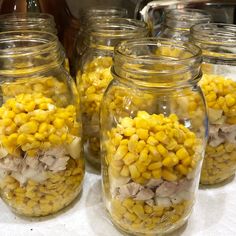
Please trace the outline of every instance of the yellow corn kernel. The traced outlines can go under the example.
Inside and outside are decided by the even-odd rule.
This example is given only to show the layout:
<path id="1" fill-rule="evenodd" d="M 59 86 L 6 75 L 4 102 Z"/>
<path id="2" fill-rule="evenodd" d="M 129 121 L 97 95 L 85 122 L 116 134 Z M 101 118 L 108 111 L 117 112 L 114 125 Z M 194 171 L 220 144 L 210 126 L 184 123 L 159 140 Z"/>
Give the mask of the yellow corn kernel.
<path id="1" fill-rule="evenodd" d="M 121 122 L 122 127 L 126 128 L 131 127 L 133 127 L 134 122 L 132 118 L 128 117 L 126 117 L 122 119 Z"/>
<path id="2" fill-rule="evenodd" d="M 12 119 L 15 117 L 15 112 L 10 110 L 6 110 L 6 112 L 5 110 L 2 116 L 3 118 L 7 118 Z"/>
<path id="3" fill-rule="evenodd" d="M 41 149 L 46 149 L 46 150 L 50 148 L 51 147 L 51 143 L 49 142 L 44 142 L 42 143 L 41 144 Z"/>
<path id="4" fill-rule="evenodd" d="M 162 170 L 160 169 L 158 170 L 153 170 L 152 173 L 153 178 L 160 179 L 162 176 Z"/>
<path id="5" fill-rule="evenodd" d="M 234 97 L 230 94 L 227 94 L 225 97 L 225 101 L 227 106 L 230 107 L 234 105 L 236 101 Z"/>
<path id="6" fill-rule="evenodd" d="M 154 163 L 153 163 L 148 166 L 148 170 L 154 170 L 158 169 L 162 167 L 162 163 L 160 162 L 156 162 Z"/>
<path id="7" fill-rule="evenodd" d="M 195 139 L 194 139 L 188 138 L 190 139 L 186 139 L 184 142 L 184 146 L 188 148 L 189 148 L 193 147 L 195 143 Z"/>
<path id="8" fill-rule="evenodd" d="M 166 147 L 168 150 L 172 150 L 175 149 L 178 144 L 177 143 L 175 139 L 171 139 L 167 141 L 169 142 L 167 143 Z"/>
<path id="9" fill-rule="evenodd" d="M 27 206 L 31 208 L 35 207 L 38 203 L 37 202 L 33 200 L 30 200 L 27 202 Z"/>
<path id="10" fill-rule="evenodd" d="M 162 175 L 163 179 L 167 180 L 168 181 L 173 181 L 177 180 L 177 176 L 173 173 L 172 173 L 169 171 L 165 169 L 163 170 L 162 171 Z"/>
<path id="11" fill-rule="evenodd" d="M 15 124 L 19 126 L 26 123 L 28 121 L 29 117 L 26 113 L 19 113 L 15 115 L 14 120 Z"/>
<path id="12" fill-rule="evenodd" d="M 36 149 L 30 149 L 32 150 L 28 150 L 27 153 L 29 157 L 35 157 L 37 154 L 38 150 Z"/>
<path id="13" fill-rule="evenodd" d="M 129 169 L 131 176 L 132 179 L 136 179 L 140 177 L 140 173 L 137 168 L 135 164 L 133 164 L 129 166 Z"/>
<path id="14" fill-rule="evenodd" d="M 162 162 L 163 166 L 168 167 L 173 167 L 175 164 L 172 159 L 172 158 L 168 156 L 168 157 L 165 158 Z"/>
<path id="15" fill-rule="evenodd" d="M 136 128 L 138 129 L 142 128 L 140 129 L 149 129 L 149 124 L 147 120 L 142 118 L 136 117 L 135 116 L 134 120 Z"/>
<path id="16" fill-rule="evenodd" d="M 148 158 L 148 150 L 149 149 L 145 148 L 140 152 L 139 159 L 139 161 L 142 162 L 146 162 Z"/>
<path id="17" fill-rule="evenodd" d="M 128 152 L 123 159 L 124 162 L 127 166 L 131 164 L 137 160 L 138 158 L 138 156 L 132 153 Z"/>
<path id="18" fill-rule="evenodd" d="M 140 140 L 137 145 L 136 148 L 136 152 L 139 153 L 143 150 L 146 144 L 145 142 L 146 141 Z"/>
<path id="19" fill-rule="evenodd" d="M 183 175 L 187 175 L 188 173 L 188 169 L 183 165 L 180 164 L 176 166 L 176 169 Z"/>
<path id="20" fill-rule="evenodd" d="M 44 122 L 40 124 L 39 127 L 39 131 L 38 129 L 39 133 L 43 133 L 48 131 L 48 124 Z"/>
<path id="21" fill-rule="evenodd" d="M 149 144 L 154 146 L 158 144 L 158 142 L 153 136 L 149 136 L 146 142 Z"/>
<path id="22" fill-rule="evenodd" d="M 191 165 L 192 159 L 189 157 L 188 157 L 184 159 L 180 162 L 186 167 L 190 165 Z"/>
<path id="23" fill-rule="evenodd" d="M 38 122 L 34 121 L 30 121 L 20 126 L 20 128 L 18 130 L 20 133 L 33 134 L 37 132 L 38 128 Z"/>
<path id="24" fill-rule="evenodd" d="M 8 140 L 9 144 L 14 145 L 15 145 L 16 141 L 17 141 L 18 135 L 17 133 L 12 133 L 14 134 L 9 135 Z"/>
<path id="25" fill-rule="evenodd" d="M 34 101 L 29 101 L 31 102 L 27 102 L 27 103 L 24 107 L 25 111 L 29 112 L 34 111 L 36 105 Z"/>
<path id="26" fill-rule="evenodd" d="M 115 155 L 114 156 L 114 160 L 120 160 L 128 153 L 128 149 L 127 145 L 120 145 L 116 151 Z"/>
<path id="27" fill-rule="evenodd" d="M 60 144 L 61 143 L 61 139 L 58 135 L 52 134 L 51 133 L 48 139 L 49 139 L 49 143 L 50 142 L 53 144 Z"/>
<path id="28" fill-rule="evenodd" d="M 143 172 L 142 174 L 142 178 L 143 177 L 146 179 L 150 179 L 152 175 L 150 172 Z"/>
<path id="29" fill-rule="evenodd" d="M 33 136 L 38 140 L 41 141 L 45 139 L 47 137 L 43 134 L 41 133 L 37 133 Z"/>
<path id="30" fill-rule="evenodd" d="M 130 174 L 128 166 L 123 166 L 122 171 L 121 169 L 120 175 L 124 177 L 128 177 Z"/>
<path id="31" fill-rule="evenodd" d="M 146 162 L 145 163 L 141 162 L 140 163 L 140 159 L 137 163 L 136 161 L 136 166 L 139 172 L 141 173 L 145 171 L 146 171 L 147 167 Z"/>
<path id="32" fill-rule="evenodd" d="M 166 132 L 161 131 L 159 133 L 158 131 L 155 135 L 155 138 L 159 141 L 165 144 L 169 143 L 168 142 L 168 136 L 164 133 Z"/>
<path id="33" fill-rule="evenodd" d="M 127 212 L 124 214 L 124 218 L 125 218 L 131 222 L 132 222 L 136 220 L 137 216 L 131 213 Z"/>
<path id="34" fill-rule="evenodd" d="M 162 144 L 158 144 L 157 147 L 157 151 L 164 157 L 168 155 L 168 151 Z"/>
<path id="35" fill-rule="evenodd" d="M 181 160 L 182 160 L 189 157 L 189 155 L 187 151 L 183 146 L 182 148 L 181 148 L 176 152 L 176 156 Z"/>
<path id="36" fill-rule="evenodd" d="M 18 134 L 20 135 L 18 136 L 16 141 L 17 145 L 25 145 L 23 144 L 27 143 L 28 139 L 27 141 L 27 135 L 23 133 L 22 134 Z"/>
<path id="37" fill-rule="evenodd" d="M 48 110 L 48 105 L 50 104 L 46 103 L 43 103 L 39 104 L 39 109 L 44 110 Z"/>
<path id="38" fill-rule="evenodd" d="M 64 125 L 65 124 L 63 119 L 59 118 L 56 118 L 53 122 L 53 126 L 54 125 L 56 129 L 61 129 Z"/>
<path id="39" fill-rule="evenodd" d="M 4 118 L 3 120 L 2 118 L 2 123 L 4 126 L 8 126 L 12 124 L 12 120 L 9 118 Z"/>
<path id="40" fill-rule="evenodd" d="M 132 199 L 128 198 L 126 198 L 122 203 L 122 205 L 128 209 L 133 207 L 134 205 L 134 201 Z"/>
<path id="41" fill-rule="evenodd" d="M 133 212 L 140 218 L 142 219 L 145 215 L 144 210 L 142 206 L 138 204 L 139 205 L 136 204 L 133 208 Z"/>
<path id="42" fill-rule="evenodd" d="M 124 133 L 124 135 L 129 137 L 133 135 L 134 134 L 135 134 L 136 129 L 132 127 L 129 127 L 125 129 L 123 133 Z"/>
<path id="43" fill-rule="evenodd" d="M 136 133 L 140 139 L 145 140 L 147 140 L 148 136 L 149 136 L 148 131 L 147 129 L 140 128 L 136 130 Z"/>
<path id="44" fill-rule="evenodd" d="M 144 208 L 145 213 L 150 214 L 153 212 L 153 208 L 151 206 L 147 205 L 145 205 Z"/>

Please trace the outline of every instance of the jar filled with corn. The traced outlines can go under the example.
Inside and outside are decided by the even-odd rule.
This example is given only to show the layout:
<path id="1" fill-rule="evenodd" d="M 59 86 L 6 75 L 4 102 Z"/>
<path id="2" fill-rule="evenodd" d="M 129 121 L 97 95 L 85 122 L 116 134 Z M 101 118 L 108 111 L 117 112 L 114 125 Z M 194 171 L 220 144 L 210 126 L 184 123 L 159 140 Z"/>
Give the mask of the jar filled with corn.
<path id="1" fill-rule="evenodd" d="M 235 50 L 236 38 L 236 26 L 234 25 L 209 23 L 211 24 L 201 24 L 194 26 L 191 30 L 191 40 L 200 47 L 202 48 L 204 65 L 202 65 L 203 75 L 200 85 L 204 93 L 208 107 L 209 117 L 209 141 L 206 150 L 206 155 L 203 164 L 201 176 L 201 184 L 215 184 L 223 181 L 234 175 L 236 168 L 236 85 L 236 54 Z"/>
<path id="2" fill-rule="evenodd" d="M 86 158 L 95 166 L 100 167 L 100 149 L 99 126 L 99 113 L 101 100 L 106 89 L 112 78 L 110 71 L 114 47 L 120 40 L 147 36 L 148 32 L 145 23 L 135 20 L 123 18 L 107 18 L 91 25 L 91 28 L 86 31 L 86 38 L 88 46 L 81 59 L 77 75 L 77 84 L 81 97 L 81 105 L 85 144 Z"/>
<path id="3" fill-rule="evenodd" d="M 11 14 L 6 14 L 0 15 L 0 32 L 13 31 L 26 30 L 43 31 L 51 33 L 57 35 L 57 30 L 54 18 L 52 15 L 45 13 L 13 13 Z M 70 71 L 69 61 L 67 57 L 66 57 L 63 63 L 64 66 L 69 73 Z M 61 46 L 63 49 L 63 54 L 64 52 L 65 54 L 64 49 L 61 44 Z"/>
<path id="4" fill-rule="evenodd" d="M 0 191 L 2 199 L 16 213 L 27 216 L 42 216 L 51 214 L 60 210 L 72 202 L 81 191 L 84 173 L 84 164 L 81 145 L 81 125 L 78 93 L 75 84 L 62 65 L 64 58 L 56 36 L 47 32 L 33 31 L 12 31 L 10 32 L 0 33 L 0 84 L 1 90 L 0 103 Z"/>
<path id="5" fill-rule="evenodd" d="M 124 232 L 134 235 L 158 235 L 170 232 L 178 228 L 186 222 L 193 206 L 199 181 L 200 171 L 207 135 L 207 120 L 204 100 L 200 89 L 197 84 L 201 77 L 200 67 L 201 63 L 201 49 L 192 44 L 173 41 L 167 39 L 147 38 L 121 42 L 115 49 L 114 56 L 114 64 L 112 68 L 113 80 L 109 86 L 103 98 L 101 106 L 101 146 L 103 190 L 105 204 L 113 223 Z"/>
<path id="6" fill-rule="evenodd" d="M 167 38 L 171 38 L 176 40 L 187 41 L 189 40 L 190 30 L 191 27 L 196 24 L 203 23 L 207 23 L 211 22 L 212 18 L 210 14 L 203 10 L 195 9 L 190 9 L 186 8 L 184 9 L 175 9 L 167 11 L 164 18 L 164 22 L 163 24 L 162 31 L 159 36 L 160 37 Z"/>

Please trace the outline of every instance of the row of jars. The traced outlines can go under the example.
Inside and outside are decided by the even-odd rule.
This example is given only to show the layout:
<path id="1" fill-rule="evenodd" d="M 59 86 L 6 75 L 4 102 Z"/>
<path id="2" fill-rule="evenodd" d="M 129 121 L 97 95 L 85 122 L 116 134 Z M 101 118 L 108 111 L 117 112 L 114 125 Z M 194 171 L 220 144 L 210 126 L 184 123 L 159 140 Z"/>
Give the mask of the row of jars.
<path id="1" fill-rule="evenodd" d="M 235 25 L 214 24 L 210 23 L 211 17 L 205 12 L 186 9 L 167 13 L 171 20 L 166 17 L 165 23 L 167 27 L 161 33 L 159 38 L 141 38 L 149 35 L 143 24 L 134 20 L 117 18 L 96 19 L 84 33 L 85 37 L 82 55 L 76 63 L 78 67 L 76 76 L 77 86 L 81 96 L 81 108 L 84 133 L 84 147 L 87 159 L 93 164 L 102 167 L 103 192 L 105 204 L 113 223 L 122 230 L 128 233 L 139 235 L 162 233 L 170 232 L 185 223 L 192 209 L 200 175 L 202 184 L 214 184 L 224 181 L 233 175 L 236 169 L 234 107 L 236 103 L 235 84 L 235 53 L 232 49 L 236 39 L 236 29 Z M 205 103 L 207 103 L 209 116 L 206 115 Z M 179 40 L 179 42 L 162 38 L 164 37 Z M 201 169 L 206 146 L 206 156 Z M 169 29 L 174 22 L 173 30 Z M 199 22 L 204 23 L 191 27 Z M 178 19 L 173 20 L 175 14 Z M 206 143 L 209 132 L 209 141 Z"/>
<path id="2" fill-rule="evenodd" d="M 211 24 L 198 25 L 193 28 L 191 40 L 202 48 L 205 62 L 203 67 L 204 77 L 201 81 L 201 49 L 193 44 L 162 39 L 142 38 L 149 35 L 144 23 L 132 19 L 113 18 L 99 20 L 83 33 L 89 36 L 85 42 L 86 48 L 82 56 L 77 76 L 77 84 L 81 97 L 81 108 L 78 94 L 73 81 L 62 66 L 63 53 L 55 35 L 46 32 L 28 31 L 0 33 L 1 84 L 0 133 L 1 145 L 0 156 L 0 189 L 2 199 L 18 213 L 30 216 L 46 215 L 58 211 L 70 203 L 80 192 L 84 174 L 84 165 L 82 155 L 82 139 L 91 162 L 98 163 L 101 155 L 102 160 L 103 192 L 106 206 L 114 223 L 124 231 L 135 234 L 148 234 L 168 232 L 180 226 L 187 220 L 193 205 L 206 143 L 208 121 L 201 89 L 198 85 L 199 81 L 209 103 L 210 139 L 202 172 L 202 179 L 206 179 L 205 183 L 213 183 L 220 182 L 234 173 L 234 112 L 234 81 L 225 78 L 232 77 L 235 54 L 231 51 L 235 33 L 235 26 Z M 211 126 L 217 129 L 217 134 L 211 135 Z M 81 122 L 84 128 L 83 139 L 81 131 Z M 218 76 L 223 71 L 225 77 Z M 217 143 L 216 147 L 210 142 Z"/>

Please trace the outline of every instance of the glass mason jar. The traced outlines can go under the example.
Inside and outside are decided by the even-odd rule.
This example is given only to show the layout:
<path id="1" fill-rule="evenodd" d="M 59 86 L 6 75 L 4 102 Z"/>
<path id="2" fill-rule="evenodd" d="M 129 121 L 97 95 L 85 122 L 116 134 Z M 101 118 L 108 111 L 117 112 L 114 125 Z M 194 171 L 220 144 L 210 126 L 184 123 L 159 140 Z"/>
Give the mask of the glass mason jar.
<path id="1" fill-rule="evenodd" d="M 158 37 L 171 38 L 176 40 L 189 41 L 190 29 L 193 25 L 201 23 L 207 23 L 211 22 L 212 16 L 205 11 L 204 10 L 192 9 L 184 8 L 186 9 L 174 9 L 166 12 L 162 31 Z"/>
<path id="2" fill-rule="evenodd" d="M 187 221 L 194 203 L 200 175 L 200 170 L 206 142 L 207 132 L 207 119 L 204 99 L 200 88 L 197 84 L 201 77 L 200 67 L 201 63 L 201 50 L 193 44 L 179 42 L 167 39 L 147 38 L 124 41 L 115 48 L 114 57 L 114 64 L 112 68 L 113 79 L 105 93 L 101 107 L 101 146 L 103 190 L 106 207 L 114 224 L 123 231 L 136 235 L 155 235 L 170 232 L 181 226 Z"/>
<path id="3" fill-rule="evenodd" d="M 110 71 L 110 68 L 112 64 L 112 59 L 114 47 L 119 41 L 130 38 L 143 37 L 148 35 L 148 31 L 145 23 L 136 20 L 121 18 L 111 18 L 109 19 L 105 19 L 91 25 L 91 27 L 86 33 L 86 38 L 88 46 L 81 59 L 79 69 L 77 75 L 77 85 L 80 92 L 81 98 L 82 115 L 84 140 L 87 159 L 93 164 L 98 167 L 100 167 L 100 154 L 99 121 L 100 102 L 107 87 L 112 78 Z"/>
<path id="4" fill-rule="evenodd" d="M 221 182 L 234 175 L 236 168 L 236 143 L 235 139 L 236 133 L 236 56 L 235 48 L 236 42 L 236 26 L 228 24 L 219 24 L 211 23 L 209 24 L 201 24 L 194 26 L 191 30 L 191 40 L 196 44 L 202 48 L 204 62 L 202 67 L 203 73 L 203 78 L 200 83 L 205 96 L 208 107 L 210 128 L 209 129 L 209 141 L 206 150 L 206 155 L 203 163 L 203 167 L 201 175 L 201 184 L 215 184 Z"/>
<path id="5" fill-rule="evenodd" d="M 31 31 L 12 31 L 10 32 L 0 33 L 0 84 L 1 88 L 0 127 L 0 188 L 1 196 L 5 203 L 11 207 L 14 212 L 28 216 L 44 216 L 58 211 L 66 206 L 74 200 L 81 190 L 84 173 L 84 164 L 81 145 L 81 124 L 78 94 L 75 84 L 62 65 L 64 58 L 56 36 L 47 32 Z"/>

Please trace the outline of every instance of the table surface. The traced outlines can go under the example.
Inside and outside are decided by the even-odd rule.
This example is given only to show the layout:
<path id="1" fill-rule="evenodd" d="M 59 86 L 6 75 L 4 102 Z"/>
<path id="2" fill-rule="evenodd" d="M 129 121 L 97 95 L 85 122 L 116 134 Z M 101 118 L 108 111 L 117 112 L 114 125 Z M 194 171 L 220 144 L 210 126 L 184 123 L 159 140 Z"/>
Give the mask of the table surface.
<path id="1" fill-rule="evenodd" d="M 24 218 L 14 215 L 4 203 L 0 200 L 0 236 L 68 236 L 121 236 L 122 234 L 117 231 L 108 219 L 102 202 L 101 189 L 101 177 L 96 171 L 89 167 L 86 174 L 83 191 L 80 197 L 66 209 L 55 215 L 38 219 L 32 219 Z M 226 184 L 209 189 L 201 188 L 198 192 L 197 200 L 192 214 L 188 222 L 176 232 L 171 234 L 171 236 L 236 236 L 236 178 L 231 178 Z"/>

